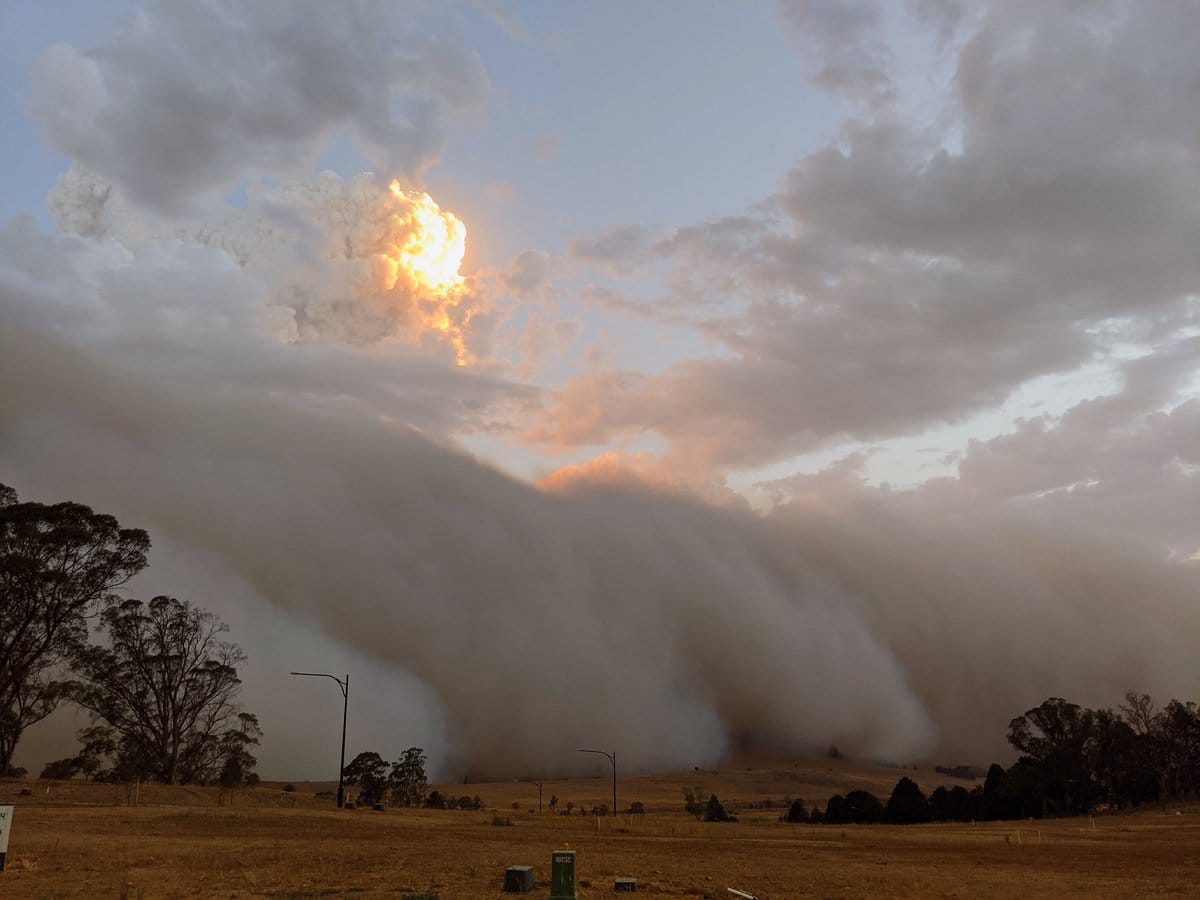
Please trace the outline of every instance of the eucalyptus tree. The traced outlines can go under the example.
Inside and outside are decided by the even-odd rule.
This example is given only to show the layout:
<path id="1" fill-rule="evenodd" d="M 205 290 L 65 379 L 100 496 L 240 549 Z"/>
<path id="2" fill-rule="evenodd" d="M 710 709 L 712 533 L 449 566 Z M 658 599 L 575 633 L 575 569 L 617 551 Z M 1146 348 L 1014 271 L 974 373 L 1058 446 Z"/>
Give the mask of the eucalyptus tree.
<path id="1" fill-rule="evenodd" d="M 9 772 L 14 751 L 26 728 L 48 716 L 68 694 L 69 684 L 65 676 L 65 665 L 86 643 L 88 632 L 87 620 L 115 598 L 114 592 L 145 566 L 150 541 L 144 530 L 122 528 L 114 516 L 97 513 L 83 504 L 68 502 L 51 504 L 20 502 L 14 489 L 0 484 L 0 775 Z"/>
<path id="2" fill-rule="evenodd" d="M 241 683 L 236 669 L 246 658 L 238 646 L 222 639 L 228 628 L 216 615 L 165 595 L 148 601 L 128 600 L 111 606 L 102 613 L 100 630 L 107 641 L 79 652 L 74 660 L 78 682 L 72 696 L 111 736 L 118 760 L 141 776 L 166 783 L 204 782 L 216 777 L 233 754 L 242 768 L 253 762 L 246 749 L 259 740 L 258 720 L 242 711 L 238 699 Z"/>

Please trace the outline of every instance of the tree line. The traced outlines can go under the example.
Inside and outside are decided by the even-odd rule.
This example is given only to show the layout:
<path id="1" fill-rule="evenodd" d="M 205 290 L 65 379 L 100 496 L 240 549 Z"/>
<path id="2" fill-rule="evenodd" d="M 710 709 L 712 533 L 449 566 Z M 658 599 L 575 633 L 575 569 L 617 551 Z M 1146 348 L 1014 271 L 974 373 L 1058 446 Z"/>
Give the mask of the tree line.
<path id="1" fill-rule="evenodd" d="M 863 789 L 830 797 L 823 809 L 806 810 L 802 800 L 793 803 L 784 817 L 786 821 L 834 824 L 869 823 L 911 824 L 934 821 L 975 821 L 1081 815 L 1102 810 L 1123 810 L 1143 805 L 1191 800 L 1200 795 L 1200 710 L 1195 703 L 1172 700 L 1160 709 L 1149 695 L 1129 692 L 1117 709 L 1088 709 L 1060 698 L 1051 698 L 1010 721 L 1007 742 L 1021 755 L 1008 769 L 992 763 L 983 782 L 972 789 L 939 786 L 927 797 L 912 778 L 902 776 L 886 803 Z"/>
<path id="2" fill-rule="evenodd" d="M 425 770 L 426 757 L 422 748 L 412 747 L 393 763 L 387 763 L 379 753 L 372 751 L 360 752 L 343 770 L 342 775 L 346 785 L 358 788 L 356 801 L 359 805 L 370 806 L 384 803 L 386 798 L 392 805 L 409 807 L 421 805 L 427 781 Z"/>
<path id="3" fill-rule="evenodd" d="M 482 809 L 484 804 L 478 795 L 455 797 L 437 790 L 426 793 L 428 782 L 425 769 L 427 759 L 422 747 L 409 747 L 396 761 L 389 763 L 376 751 L 363 751 L 344 767 L 342 774 L 345 784 L 358 789 L 354 803 L 360 806 L 378 807 L 385 804 L 404 807 L 423 807 L 437 809 Z"/>
<path id="4" fill-rule="evenodd" d="M 49 763 L 41 773 L 48 778 L 84 777 L 109 781 L 145 780 L 171 784 L 219 782 L 230 787 L 255 780 L 253 748 L 262 734 L 255 716 L 240 709 L 238 667 L 246 658 L 238 646 L 223 639 L 228 627 L 215 615 L 172 597 L 157 596 L 147 602 L 123 597 L 118 592 L 147 565 L 150 540 L 145 530 L 121 527 L 115 518 L 74 502 L 47 504 L 20 501 L 15 490 L 0 483 L 0 774 L 13 775 L 12 757 L 24 732 L 68 701 L 87 711 L 92 724 L 78 733 L 81 747 L 75 756 Z"/>

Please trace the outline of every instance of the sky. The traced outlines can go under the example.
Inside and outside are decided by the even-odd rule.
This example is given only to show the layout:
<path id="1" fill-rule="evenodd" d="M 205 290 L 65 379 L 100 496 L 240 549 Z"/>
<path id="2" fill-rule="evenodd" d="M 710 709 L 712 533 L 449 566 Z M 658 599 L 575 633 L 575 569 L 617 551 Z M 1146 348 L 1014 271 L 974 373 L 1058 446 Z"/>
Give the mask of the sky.
<path id="1" fill-rule="evenodd" d="M 243 699 L 264 725 L 259 768 L 268 778 L 331 778 L 341 698 L 334 685 L 287 677 L 295 669 L 351 673 L 349 752 L 426 747 L 438 776 L 592 773 L 575 746 L 609 746 L 638 772 L 714 763 L 747 744 L 795 754 L 829 747 L 880 761 L 984 762 L 1003 753 L 1007 721 L 1049 696 L 1113 706 L 1129 689 L 1178 698 L 1200 697 L 1200 294 L 1200 4 L 1170 1 L 983 0 L 531 3 L 114 3 L 0 4 L 0 478 L 29 500 L 77 499 L 149 531 L 155 548 L 133 594 L 170 594 L 220 614 L 246 653 Z M 16 761 L 31 768 L 67 752 L 82 718 L 65 710 L 27 734 Z"/>

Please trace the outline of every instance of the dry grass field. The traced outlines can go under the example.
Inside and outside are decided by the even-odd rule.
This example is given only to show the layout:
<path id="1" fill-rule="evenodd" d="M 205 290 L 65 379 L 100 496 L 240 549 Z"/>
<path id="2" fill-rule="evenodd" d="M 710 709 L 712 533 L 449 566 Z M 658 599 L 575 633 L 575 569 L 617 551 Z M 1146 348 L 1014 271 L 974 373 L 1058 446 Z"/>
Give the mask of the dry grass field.
<path id="1" fill-rule="evenodd" d="M 822 801 L 833 792 L 863 787 L 885 797 L 901 772 L 823 759 L 801 763 L 753 762 L 722 770 L 623 780 L 619 786 L 621 807 L 640 800 L 649 813 L 602 820 L 589 816 L 536 813 L 537 793 L 533 785 L 504 782 L 447 786 L 445 792 L 479 794 L 489 807 L 483 811 L 388 810 L 344 812 L 301 788 L 294 794 L 267 787 L 222 796 L 214 789 L 143 786 L 134 798 L 111 786 L 70 783 L 0 782 L 0 802 L 17 804 L 7 872 L 0 873 L 0 898 L 213 897 L 386 897 L 498 898 L 506 865 L 534 864 L 539 882 L 534 896 L 548 896 L 549 853 L 566 845 L 577 850 L 581 898 L 611 896 L 614 876 L 636 876 L 641 896 L 727 898 L 731 886 L 766 900 L 799 897 L 1071 897 L 1200 896 L 1200 810 L 1160 811 L 1080 820 L 902 827 L 786 825 L 778 821 L 782 810 L 737 808 L 738 824 L 697 823 L 682 810 L 682 790 L 695 784 L 719 795 L 727 807 L 789 796 Z M 602 778 L 546 782 L 543 796 L 587 807 L 611 800 L 611 782 Z M 927 792 L 940 781 L 912 772 Z M 492 824 L 496 815 L 511 819 L 511 827 Z"/>

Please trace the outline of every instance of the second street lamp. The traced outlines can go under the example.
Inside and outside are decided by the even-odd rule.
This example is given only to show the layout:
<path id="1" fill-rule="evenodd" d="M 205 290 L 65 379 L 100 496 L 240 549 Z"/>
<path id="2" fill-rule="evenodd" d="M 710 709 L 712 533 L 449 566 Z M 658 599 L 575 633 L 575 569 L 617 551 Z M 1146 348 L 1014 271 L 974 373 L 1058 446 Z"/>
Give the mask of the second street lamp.
<path id="1" fill-rule="evenodd" d="M 323 673 L 299 672 L 289 672 L 293 676 L 325 677 L 334 680 L 343 694 L 344 701 L 342 735 L 337 798 L 337 808 L 344 808 L 344 789 L 343 785 L 345 762 L 345 747 L 348 704 L 349 674 L 346 675 L 344 681 L 331 674 Z"/>
<path id="2" fill-rule="evenodd" d="M 536 786 L 539 795 L 538 810 L 539 816 L 542 812 L 543 784 L 545 783 L 540 779 L 515 779 L 519 783 L 527 783 Z"/>
<path id="3" fill-rule="evenodd" d="M 592 749 L 586 749 L 580 748 L 575 752 L 584 752 L 602 755 L 609 759 L 612 767 L 612 785 L 613 797 L 612 816 L 617 816 L 617 773 L 616 754 L 615 750 L 610 753 L 605 751 Z"/>

